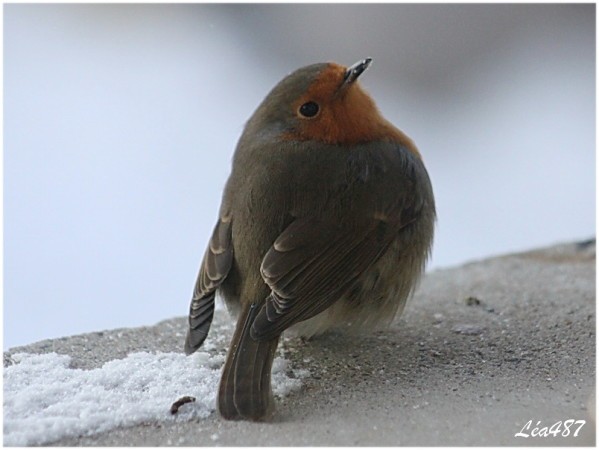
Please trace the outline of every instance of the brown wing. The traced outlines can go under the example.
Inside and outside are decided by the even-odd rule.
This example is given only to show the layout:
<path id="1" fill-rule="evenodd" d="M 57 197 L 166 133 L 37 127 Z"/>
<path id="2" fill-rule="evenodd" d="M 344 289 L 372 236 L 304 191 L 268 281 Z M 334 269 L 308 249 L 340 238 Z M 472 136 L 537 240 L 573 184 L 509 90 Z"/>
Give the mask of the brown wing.
<path id="1" fill-rule="evenodd" d="M 189 328 L 185 343 L 185 353 L 190 354 L 199 348 L 207 336 L 213 317 L 216 290 L 227 276 L 231 267 L 233 256 L 233 251 L 231 235 L 231 223 L 229 218 L 221 218 L 215 227 L 203 260 L 194 290 L 188 318 Z"/>
<path id="2" fill-rule="evenodd" d="M 381 256 L 396 236 L 402 226 L 400 219 L 392 220 L 382 217 L 374 217 L 356 222 L 339 223 L 339 221 L 306 217 L 294 221 L 284 230 L 264 257 L 261 269 L 263 278 L 272 291 L 252 325 L 252 337 L 261 340 L 273 338 L 295 323 L 305 320 L 321 312 L 331 305 L 352 286 L 353 282 Z"/>

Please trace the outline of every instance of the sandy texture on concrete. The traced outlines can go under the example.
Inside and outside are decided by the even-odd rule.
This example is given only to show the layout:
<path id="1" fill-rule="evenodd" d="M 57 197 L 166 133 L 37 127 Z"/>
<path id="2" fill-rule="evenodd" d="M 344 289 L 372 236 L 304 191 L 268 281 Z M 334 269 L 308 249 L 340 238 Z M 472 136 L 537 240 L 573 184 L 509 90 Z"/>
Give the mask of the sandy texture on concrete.
<path id="1" fill-rule="evenodd" d="M 52 445 L 148 446 L 169 445 L 198 446 L 226 446 L 447 445 L 594 445 L 595 327 L 595 242 L 585 242 L 496 258 L 428 273 L 400 319 L 390 329 L 362 337 L 327 336 L 307 342 L 296 339 L 285 340 L 285 357 L 293 362 L 293 368 L 308 368 L 312 375 L 304 380 L 305 388 L 279 402 L 274 423 L 225 422 L 214 413 L 209 419 L 173 424 L 149 424 L 87 437 L 64 439 Z M 53 351 L 73 356 L 73 367 L 92 368 L 135 351 L 182 351 L 186 318 L 177 318 L 149 327 L 116 330 L 52 340 L 13 349 L 5 353 L 5 364 L 12 352 L 40 353 Z M 578 437 L 514 437 L 529 420 L 547 426 L 566 419 L 587 420 Z M 223 311 L 215 320 L 228 320 Z"/>

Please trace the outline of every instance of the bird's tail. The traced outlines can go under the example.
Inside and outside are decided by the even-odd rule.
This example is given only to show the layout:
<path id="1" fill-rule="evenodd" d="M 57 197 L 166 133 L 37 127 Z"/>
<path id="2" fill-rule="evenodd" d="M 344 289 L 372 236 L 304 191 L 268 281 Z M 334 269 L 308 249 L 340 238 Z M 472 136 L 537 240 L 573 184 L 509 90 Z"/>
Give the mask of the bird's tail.
<path id="1" fill-rule="evenodd" d="M 248 420 L 259 421 L 268 419 L 274 409 L 274 405 L 271 387 L 271 370 L 275 352 L 279 341 L 279 336 L 269 340 L 258 341 L 253 339 L 250 335 L 251 326 L 260 308 L 256 305 L 245 306 L 240 316 L 227 356 L 219 388 L 218 403 L 219 412 L 224 418 L 230 420 Z"/>

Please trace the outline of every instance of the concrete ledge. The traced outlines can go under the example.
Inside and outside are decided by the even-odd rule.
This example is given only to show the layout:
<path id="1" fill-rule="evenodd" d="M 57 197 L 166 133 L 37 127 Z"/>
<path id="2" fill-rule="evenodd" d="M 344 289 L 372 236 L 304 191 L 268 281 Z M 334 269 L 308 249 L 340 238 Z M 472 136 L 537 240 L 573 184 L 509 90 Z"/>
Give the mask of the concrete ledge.
<path id="1" fill-rule="evenodd" d="M 140 425 L 88 437 L 62 439 L 52 446 L 148 446 L 171 445 L 200 446 L 285 446 L 506 445 L 595 445 L 594 398 L 595 374 L 595 243 L 591 241 L 499 257 L 428 273 L 406 311 L 389 330 L 362 337 L 331 335 L 307 342 L 294 339 L 285 340 L 285 356 L 297 368 L 308 368 L 311 374 L 304 382 L 304 388 L 279 402 L 275 423 L 223 422 L 215 413 L 207 419 L 178 423 Z M 4 355 L 5 366 L 10 363 L 10 355 L 18 352 L 39 353 L 54 352 L 71 355 L 73 367 L 89 369 L 138 351 L 181 352 L 186 318 L 175 318 L 150 327 L 114 330 L 41 342 L 9 350 Z M 548 426 L 568 419 L 587 420 L 578 437 L 514 437 L 532 419 L 532 425 Z M 228 320 L 224 312 L 215 319 L 221 323 Z"/>

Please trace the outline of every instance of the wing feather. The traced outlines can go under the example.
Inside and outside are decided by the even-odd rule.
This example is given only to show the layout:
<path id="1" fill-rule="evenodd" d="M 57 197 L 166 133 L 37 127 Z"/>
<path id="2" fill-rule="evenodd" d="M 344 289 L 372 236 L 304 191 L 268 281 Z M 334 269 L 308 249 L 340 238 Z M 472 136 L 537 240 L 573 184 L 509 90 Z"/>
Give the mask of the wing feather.
<path id="1" fill-rule="evenodd" d="M 231 222 L 221 218 L 215 227 L 198 274 L 190 306 L 188 321 L 189 327 L 185 343 L 185 353 L 190 354 L 199 348 L 207 336 L 213 317 L 216 290 L 228 275 L 233 259 L 233 251 L 231 233 Z"/>
<path id="2" fill-rule="evenodd" d="M 264 257 L 261 270 L 264 280 L 272 290 L 263 307 L 252 325 L 252 336 L 256 339 L 271 339 L 295 323 L 309 318 L 328 308 L 348 290 L 360 275 L 370 267 L 388 247 L 395 237 L 401 227 L 400 221 L 392 222 L 374 217 L 360 222 L 340 223 L 334 220 L 327 220 L 305 217 L 294 221 L 282 233 Z"/>

